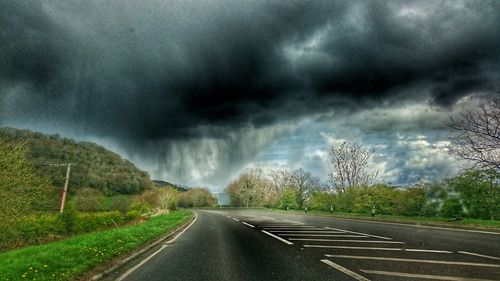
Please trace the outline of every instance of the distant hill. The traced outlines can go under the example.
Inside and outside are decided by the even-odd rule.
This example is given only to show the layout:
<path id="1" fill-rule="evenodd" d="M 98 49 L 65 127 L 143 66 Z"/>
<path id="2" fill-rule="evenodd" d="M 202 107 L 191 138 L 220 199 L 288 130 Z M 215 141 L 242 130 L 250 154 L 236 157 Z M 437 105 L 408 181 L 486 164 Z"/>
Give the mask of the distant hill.
<path id="1" fill-rule="evenodd" d="M 79 188 L 88 187 L 98 189 L 108 195 L 119 194 L 136 194 L 150 188 L 154 185 L 146 172 L 140 170 L 129 161 L 121 158 L 119 155 L 91 142 L 77 142 L 71 139 L 62 137 L 58 135 L 46 135 L 41 133 L 24 130 L 9 128 L 0 128 L 0 136 L 8 141 L 17 142 L 25 142 L 28 148 L 27 158 L 35 164 L 38 173 L 49 176 L 54 186 L 62 186 L 64 182 L 66 169 L 63 165 L 59 167 L 48 165 L 52 163 L 66 163 L 70 162 L 75 164 L 71 169 L 70 184 L 70 192 L 73 193 Z"/>
<path id="2" fill-rule="evenodd" d="M 190 188 L 182 186 L 170 183 L 170 182 L 159 180 L 153 180 L 154 184 L 159 187 L 172 187 L 182 192 L 184 192 L 188 190 Z"/>

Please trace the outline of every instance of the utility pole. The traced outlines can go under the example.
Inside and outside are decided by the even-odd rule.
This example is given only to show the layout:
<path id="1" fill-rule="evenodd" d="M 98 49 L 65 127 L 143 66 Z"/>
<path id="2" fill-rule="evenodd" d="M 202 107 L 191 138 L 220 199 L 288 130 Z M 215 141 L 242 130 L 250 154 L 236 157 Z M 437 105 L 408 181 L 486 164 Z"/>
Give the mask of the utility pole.
<path id="1" fill-rule="evenodd" d="M 70 177 L 71 163 L 68 163 L 67 165 L 67 169 L 65 182 L 62 194 L 61 200 L 60 213 L 63 213 L 65 205 L 66 198 L 68 189 L 69 177 Z"/>

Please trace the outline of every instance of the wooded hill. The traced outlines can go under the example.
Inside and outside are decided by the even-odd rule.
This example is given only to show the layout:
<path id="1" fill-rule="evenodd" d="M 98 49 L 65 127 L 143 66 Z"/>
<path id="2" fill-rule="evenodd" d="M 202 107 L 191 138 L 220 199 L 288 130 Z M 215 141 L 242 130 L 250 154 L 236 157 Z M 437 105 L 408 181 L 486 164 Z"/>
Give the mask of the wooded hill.
<path id="1" fill-rule="evenodd" d="M 151 188 L 153 184 L 146 172 L 140 170 L 129 161 L 121 158 L 119 155 L 91 142 L 77 142 L 71 139 L 62 137 L 58 135 L 47 135 L 27 130 L 8 128 L 0 128 L 0 139 L 14 143 L 24 143 L 27 148 L 27 160 L 33 163 L 36 168 L 36 172 L 49 177 L 54 186 L 63 186 L 65 178 L 66 166 L 53 166 L 52 163 L 72 163 L 70 181 L 70 193 L 75 193 L 79 188 L 89 187 L 103 191 L 106 195 L 123 194 L 137 194 Z"/>

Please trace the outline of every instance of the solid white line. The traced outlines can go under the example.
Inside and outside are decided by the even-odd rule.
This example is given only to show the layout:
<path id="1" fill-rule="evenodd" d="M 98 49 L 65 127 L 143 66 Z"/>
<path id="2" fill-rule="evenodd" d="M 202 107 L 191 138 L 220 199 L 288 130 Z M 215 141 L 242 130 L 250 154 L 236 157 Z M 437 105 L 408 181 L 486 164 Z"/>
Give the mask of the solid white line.
<path id="1" fill-rule="evenodd" d="M 289 238 L 289 240 L 298 241 L 308 241 L 327 242 L 338 242 L 357 243 L 370 243 L 397 244 L 405 244 L 404 242 L 392 241 L 386 241 L 366 240 L 352 240 L 332 239 L 319 239 L 299 238 Z"/>
<path id="2" fill-rule="evenodd" d="M 238 221 L 240 220 L 236 218 L 232 218 L 234 219 L 233 220 Z"/>
<path id="3" fill-rule="evenodd" d="M 449 261 L 431 260 L 410 259 L 396 258 L 371 257 L 369 256 L 360 256 L 338 255 L 331 255 L 327 254 L 324 256 L 331 257 L 339 258 L 358 259 L 378 260 L 393 261 L 409 262 L 422 263 L 433 263 L 438 264 L 461 265 L 471 266 L 494 267 L 500 267 L 500 265 L 496 264 L 473 263 L 467 262 L 453 262 Z"/>
<path id="4" fill-rule="evenodd" d="M 333 262 L 327 259 L 322 259 L 320 261 L 332 267 L 345 274 L 350 276 L 355 279 L 359 281 L 370 281 L 370 279 L 368 279 L 352 271 Z"/>
<path id="5" fill-rule="evenodd" d="M 194 212 L 195 216 L 194 220 L 184 229 L 179 233 L 171 239 L 169 240 L 156 251 L 136 265 L 128 270 L 124 273 L 118 278 L 115 280 L 120 281 L 124 279 L 130 275 L 133 272 L 143 265 L 152 258 L 159 253 L 169 245 L 172 243 L 186 231 L 194 224 L 197 219 L 197 214 L 198 213 Z"/>
<path id="6" fill-rule="evenodd" d="M 298 230 L 292 231 L 286 230 L 288 231 L 276 230 L 270 230 L 270 232 L 275 233 L 316 233 L 333 234 L 341 234 L 345 232 L 332 231 L 318 230 Z"/>
<path id="7" fill-rule="evenodd" d="M 400 251 L 405 252 L 403 251 L 414 252 L 420 252 L 439 253 L 446 253 L 450 254 L 454 252 L 439 250 L 432 250 L 412 249 L 394 248 L 372 247 L 364 247 L 342 246 L 320 245 L 303 245 L 304 247 L 311 248 L 326 248 L 343 249 L 347 249 L 372 250 L 393 251 Z"/>
<path id="8" fill-rule="evenodd" d="M 289 245 L 293 245 L 293 243 L 289 241 L 275 235 L 264 230 L 262 230 L 260 231 L 268 235 L 285 243 Z"/>
<path id="9" fill-rule="evenodd" d="M 431 226 L 420 225 L 410 224 L 391 222 L 385 222 L 357 219 L 339 218 L 331 217 L 325 217 L 323 216 L 318 218 L 333 220 L 352 221 L 354 221 L 352 220 L 375 224 L 384 224 L 395 225 L 413 227 L 422 228 L 426 228 L 443 230 L 456 231 L 467 232 L 478 233 L 487 234 L 500 235 L 500 232 L 483 231 L 477 230 L 461 229 L 445 227 Z"/>
<path id="10" fill-rule="evenodd" d="M 241 222 L 244 224 L 253 228 L 255 228 L 255 226 L 245 222 Z"/>
<path id="11" fill-rule="evenodd" d="M 432 280 L 442 280 L 463 281 L 493 281 L 495 280 L 485 279 L 467 278 L 451 276 L 430 275 L 424 274 L 414 274 L 410 273 L 392 272 L 384 271 L 368 270 L 360 269 L 360 271 L 370 274 L 382 275 L 393 276 L 411 278 L 429 279 Z"/>
<path id="12" fill-rule="evenodd" d="M 295 221 L 283 219 L 282 221 L 288 222 L 292 223 L 297 224 L 305 225 L 305 223 Z"/>
<path id="13" fill-rule="evenodd" d="M 273 218 L 264 216 L 260 216 L 260 218 L 262 218 L 270 220 L 276 220 Z"/>
<path id="14" fill-rule="evenodd" d="M 458 251 L 458 253 L 469 255 L 470 255 L 486 258 L 497 260 L 500 260 L 500 258 L 499 257 L 491 256 L 480 254 L 470 252 L 462 251 Z"/>
<path id="15" fill-rule="evenodd" d="M 380 236 L 373 235 L 365 233 L 356 232 L 342 229 L 338 229 L 329 227 L 324 227 L 327 229 L 341 231 L 343 231 L 351 233 L 364 235 L 369 236 L 375 238 L 383 239 L 388 240 L 392 240 L 392 238 Z"/>
<path id="16" fill-rule="evenodd" d="M 277 229 L 281 228 L 285 228 L 298 229 L 311 228 L 324 229 L 322 228 L 313 226 L 303 225 L 270 225 L 262 224 L 259 226 L 267 228 L 277 228 Z"/>
<path id="17" fill-rule="evenodd" d="M 281 236 L 307 236 L 326 237 L 346 237 L 359 238 L 366 237 L 368 236 L 360 235 L 356 235 L 340 234 L 336 235 L 338 234 L 278 234 Z"/>

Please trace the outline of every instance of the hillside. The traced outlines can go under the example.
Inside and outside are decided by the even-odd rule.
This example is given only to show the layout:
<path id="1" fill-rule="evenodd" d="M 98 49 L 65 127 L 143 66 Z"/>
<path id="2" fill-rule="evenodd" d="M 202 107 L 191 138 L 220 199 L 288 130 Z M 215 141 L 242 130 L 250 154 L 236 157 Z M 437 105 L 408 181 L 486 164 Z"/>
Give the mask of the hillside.
<path id="1" fill-rule="evenodd" d="M 71 139 L 65 138 L 58 135 L 46 135 L 41 133 L 24 130 L 9 128 L 0 128 L 0 137 L 10 142 L 16 143 L 25 142 L 28 150 L 27 155 L 28 161 L 34 163 L 36 168 L 36 172 L 42 175 L 48 176 L 54 186 L 63 186 L 66 169 L 64 166 L 59 166 L 47 165 L 51 163 L 75 163 L 71 170 L 70 184 L 70 193 L 73 193 L 80 188 L 87 187 L 98 189 L 108 195 L 119 194 L 133 194 L 140 193 L 146 189 L 151 188 L 153 184 L 146 172 L 140 170 L 127 160 L 123 159 L 117 154 L 108 150 L 103 147 L 93 143 L 87 142 L 77 142 Z"/>

